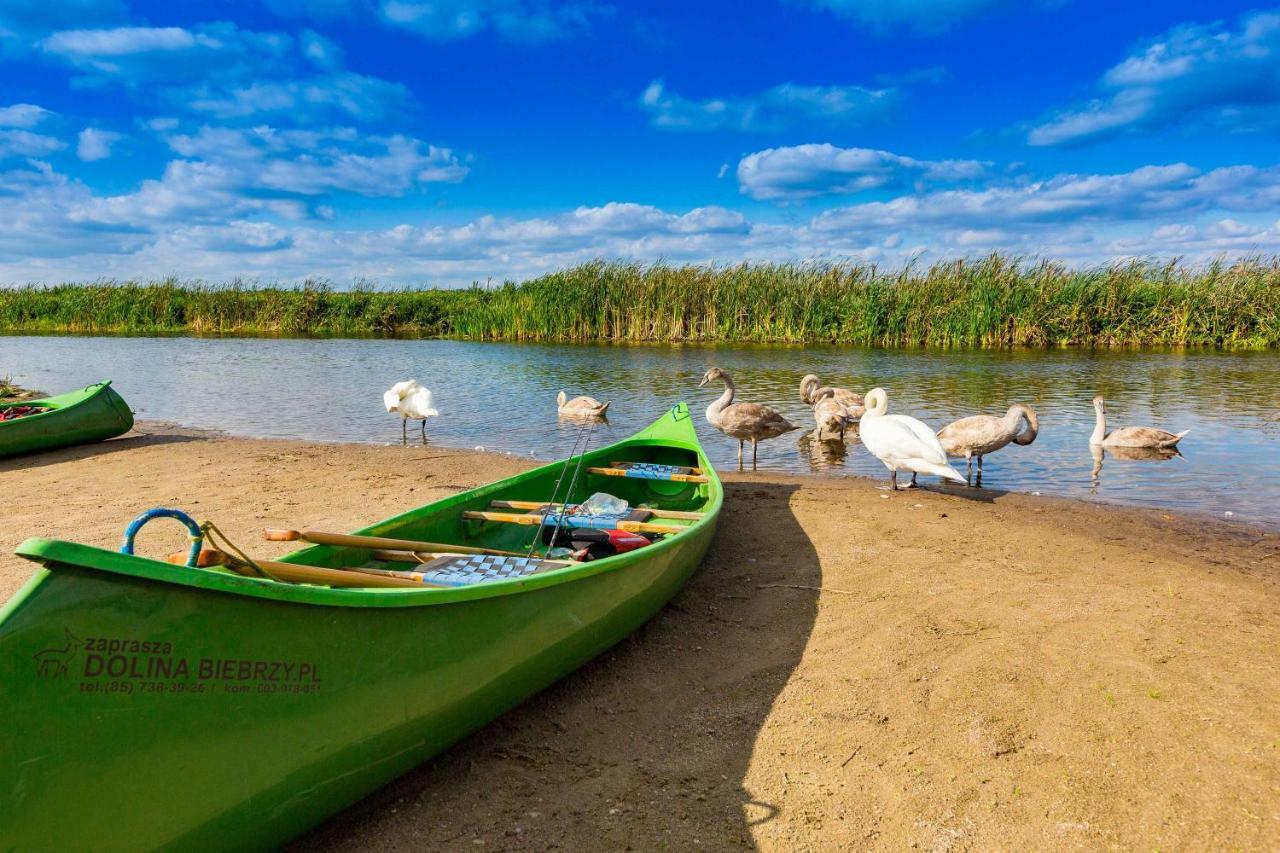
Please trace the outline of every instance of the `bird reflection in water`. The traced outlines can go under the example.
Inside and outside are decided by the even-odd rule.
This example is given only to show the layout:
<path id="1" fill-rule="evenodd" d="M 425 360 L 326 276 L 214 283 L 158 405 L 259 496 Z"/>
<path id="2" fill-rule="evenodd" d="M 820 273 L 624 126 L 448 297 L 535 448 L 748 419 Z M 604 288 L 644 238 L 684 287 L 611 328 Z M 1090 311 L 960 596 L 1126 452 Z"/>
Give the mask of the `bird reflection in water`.
<path id="1" fill-rule="evenodd" d="M 821 439 L 815 436 L 816 430 L 803 433 L 798 440 L 798 446 L 802 455 L 808 459 L 811 469 L 815 471 L 825 471 L 843 467 L 848 450 L 848 442 L 857 442 L 857 425 L 846 427 L 844 440 L 837 435 L 831 436 L 824 435 Z"/>
<path id="2" fill-rule="evenodd" d="M 1142 447 L 1108 446 L 1097 444 L 1089 444 L 1094 463 L 1092 471 L 1091 493 L 1096 494 L 1101 483 L 1101 473 L 1105 457 L 1109 455 L 1118 460 L 1152 462 L 1163 462 L 1183 455 L 1177 447 Z"/>

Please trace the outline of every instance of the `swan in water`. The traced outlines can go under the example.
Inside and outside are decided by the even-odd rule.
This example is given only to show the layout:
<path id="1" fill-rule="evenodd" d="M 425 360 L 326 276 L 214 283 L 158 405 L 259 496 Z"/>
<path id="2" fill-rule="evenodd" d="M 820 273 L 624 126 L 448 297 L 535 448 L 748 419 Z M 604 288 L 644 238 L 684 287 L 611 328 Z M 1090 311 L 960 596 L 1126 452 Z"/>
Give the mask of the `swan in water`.
<path id="1" fill-rule="evenodd" d="M 569 417 L 600 417 L 604 416 L 611 403 L 609 402 L 601 403 L 591 396 L 579 396 L 569 400 L 566 393 L 562 390 L 557 396 L 558 414 Z"/>
<path id="2" fill-rule="evenodd" d="M 840 440 L 844 439 L 845 430 L 850 423 L 856 422 L 857 418 L 853 417 L 846 406 L 838 402 L 831 388 L 822 388 L 815 399 L 813 410 L 816 427 L 815 435 L 820 441 L 825 434 L 838 433 Z"/>
<path id="3" fill-rule="evenodd" d="M 733 402 L 736 389 L 730 374 L 721 368 L 711 367 L 704 375 L 698 387 L 702 387 L 713 381 L 723 381 L 725 385 L 724 393 L 706 409 L 706 419 L 715 428 L 739 441 L 738 460 L 741 466 L 744 442 L 751 439 L 753 446 L 753 468 L 756 463 L 758 441 L 774 438 L 798 428 L 775 410 L 766 406 L 747 402 Z"/>
<path id="4" fill-rule="evenodd" d="M 864 396 L 846 388 L 820 386 L 820 379 L 815 374 L 808 374 L 802 378 L 800 385 L 800 396 L 802 401 L 812 405 L 816 403 L 826 392 L 830 392 L 834 399 L 846 408 L 851 418 L 855 421 L 860 418 L 864 410 Z"/>
<path id="5" fill-rule="evenodd" d="M 1100 394 L 1093 399 L 1096 416 L 1095 428 L 1090 438 L 1090 445 L 1100 445 L 1108 448 L 1119 447 L 1144 448 L 1173 448 L 1191 430 L 1185 430 L 1179 433 L 1171 433 L 1162 429 L 1147 427 L 1125 427 L 1107 433 L 1105 417 L 1105 402 Z"/>
<path id="6" fill-rule="evenodd" d="M 427 418 L 438 416 L 438 411 L 433 407 L 431 392 L 413 379 L 396 383 L 382 395 L 387 412 L 398 412 L 402 417 L 402 441 L 407 443 L 407 419 L 421 420 L 423 441 L 426 442 L 425 426 Z"/>
<path id="7" fill-rule="evenodd" d="M 897 475 L 899 470 L 912 471 L 911 487 L 916 485 L 916 474 L 930 474 L 962 484 L 966 484 L 966 479 L 947 463 L 946 453 L 932 429 L 920 420 L 908 416 L 888 414 L 888 394 L 881 388 L 874 388 L 865 395 L 866 410 L 860 422 L 860 437 L 862 442 L 873 455 L 882 461 L 891 472 L 891 489 L 898 490 Z"/>
<path id="8" fill-rule="evenodd" d="M 1012 443 L 1022 446 L 1030 445 L 1038 435 L 1038 418 L 1034 408 L 1021 404 L 1013 404 L 1003 417 L 988 415 L 977 415 L 958 420 L 945 427 L 936 434 L 947 456 L 966 458 L 966 479 L 972 476 L 973 461 L 976 456 L 979 483 L 981 479 L 984 455 L 994 452 Z"/>

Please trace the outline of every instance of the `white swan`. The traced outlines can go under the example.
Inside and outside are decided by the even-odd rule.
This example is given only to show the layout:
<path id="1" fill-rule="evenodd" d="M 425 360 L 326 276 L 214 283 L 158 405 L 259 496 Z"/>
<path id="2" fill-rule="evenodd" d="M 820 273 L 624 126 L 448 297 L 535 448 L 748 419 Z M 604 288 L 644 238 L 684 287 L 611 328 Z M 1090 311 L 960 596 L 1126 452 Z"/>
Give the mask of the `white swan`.
<path id="1" fill-rule="evenodd" d="M 422 436 L 425 443 L 426 438 L 425 429 L 426 419 L 440 414 L 433 406 L 431 392 L 412 379 L 396 383 L 383 394 L 384 406 L 388 412 L 398 412 L 402 417 L 402 441 L 407 442 L 407 420 L 411 418 L 422 421 Z"/>
<path id="2" fill-rule="evenodd" d="M 962 484 L 966 484 L 966 479 L 947 463 L 946 454 L 933 430 L 919 419 L 901 415 L 889 415 L 887 393 L 881 388 L 874 388 L 865 395 L 866 410 L 861 418 L 860 437 L 863 445 L 891 470 L 891 488 L 897 489 L 897 471 L 902 470 L 912 471 L 911 486 L 915 485 L 917 474 L 930 474 Z"/>

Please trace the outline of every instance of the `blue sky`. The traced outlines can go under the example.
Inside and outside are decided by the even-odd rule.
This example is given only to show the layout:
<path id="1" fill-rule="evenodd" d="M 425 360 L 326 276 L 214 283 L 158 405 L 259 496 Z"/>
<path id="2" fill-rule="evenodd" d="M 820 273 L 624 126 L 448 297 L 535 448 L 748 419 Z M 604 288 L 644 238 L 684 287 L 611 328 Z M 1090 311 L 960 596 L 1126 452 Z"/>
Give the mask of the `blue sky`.
<path id="1" fill-rule="evenodd" d="M 1231 3 L 1132 4 L 1078 0 L 795 0 L 632 4 L 571 0 L 268 0 L 259 3 L 6 0 L 0 7 L 0 280 L 17 283 L 164 276 L 285 281 L 319 275 L 342 287 L 362 278 L 386 285 L 450 285 L 524 277 L 595 257 L 725 263 L 746 260 L 868 260 L 890 265 L 1004 251 L 1086 265 L 1131 257 L 1206 259 L 1280 250 L 1280 8 Z"/>

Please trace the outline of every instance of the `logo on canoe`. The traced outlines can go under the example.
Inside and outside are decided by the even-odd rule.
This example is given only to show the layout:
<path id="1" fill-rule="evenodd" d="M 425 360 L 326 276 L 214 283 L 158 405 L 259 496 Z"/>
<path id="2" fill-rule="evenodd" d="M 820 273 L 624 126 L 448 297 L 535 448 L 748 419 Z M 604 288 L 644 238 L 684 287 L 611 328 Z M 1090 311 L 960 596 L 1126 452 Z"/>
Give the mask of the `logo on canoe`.
<path id="1" fill-rule="evenodd" d="M 214 692 L 233 694 L 319 694 L 321 687 L 320 668 L 315 661 L 289 658 L 191 655 L 185 654 L 171 641 L 122 637 L 78 637 L 64 627 L 64 645 L 40 650 L 33 655 L 37 678 L 77 682 L 81 693 L 119 694 L 146 693 L 185 694 L 208 694 Z"/>
<path id="2" fill-rule="evenodd" d="M 37 675 L 50 678 L 60 678 L 66 676 L 68 672 L 68 665 L 79 650 L 84 645 L 83 641 L 64 628 L 66 644 L 60 648 L 50 648 L 39 651 L 34 656 L 37 667 Z"/>

